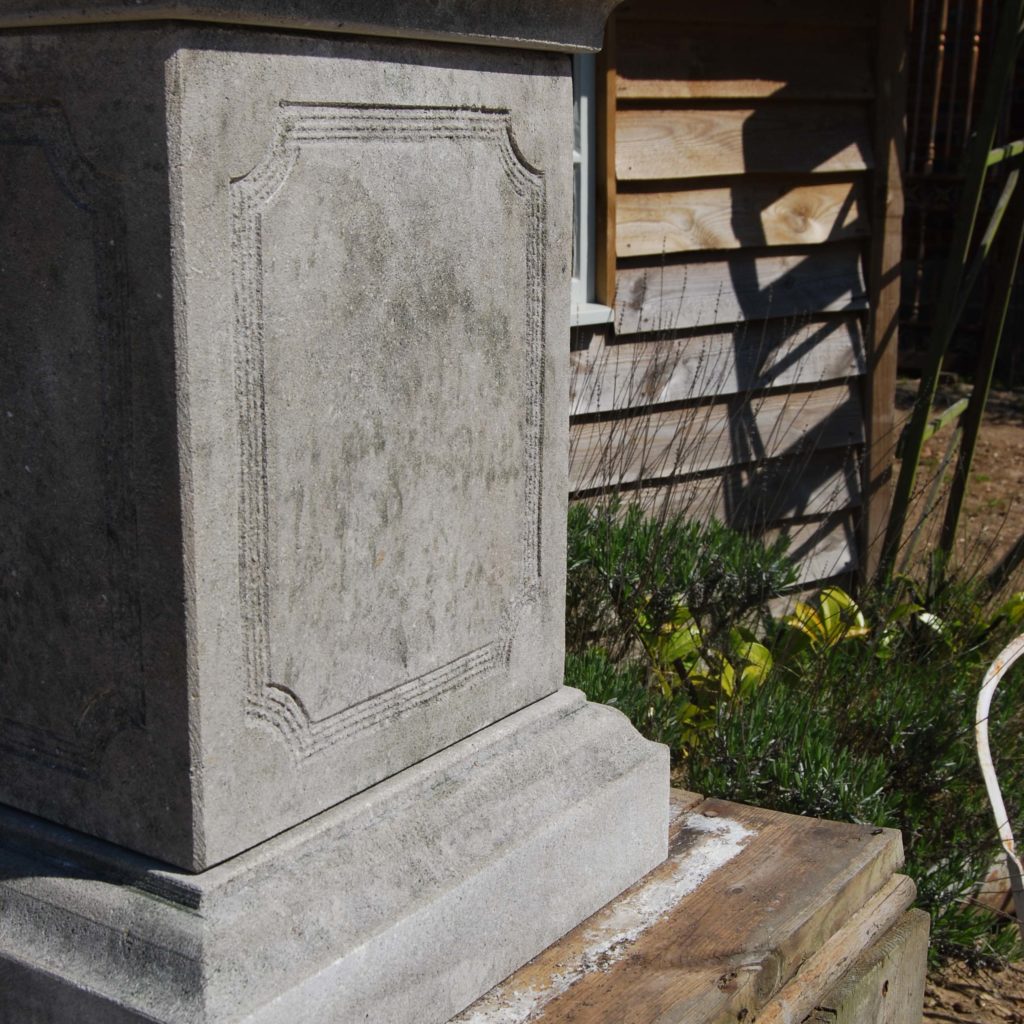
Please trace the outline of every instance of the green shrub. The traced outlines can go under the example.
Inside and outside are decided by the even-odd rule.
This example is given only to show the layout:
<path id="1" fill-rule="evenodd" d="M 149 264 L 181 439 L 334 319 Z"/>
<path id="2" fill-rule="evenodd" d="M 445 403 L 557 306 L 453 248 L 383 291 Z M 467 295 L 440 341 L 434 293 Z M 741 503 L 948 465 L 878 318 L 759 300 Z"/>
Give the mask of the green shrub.
<path id="1" fill-rule="evenodd" d="M 615 499 L 596 506 L 577 504 L 570 508 L 568 523 L 567 649 L 579 653 L 596 640 L 604 643 L 616 658 L 624 656 L 638 639 L 638 615 L 642 613 L 654 632 L 671 623 L 681 605 L 688 609 L 710 642 L 716 642 L 733 627 L 744 624 L 763 609 L 766 602 L 796 581 L 796 569 L 786 555 L 787 540 L 781 538 L 769 544 L 726 527 L 713 520 L 703 523 L 689 521 L 681 514 L 650 518 L 636 505 L 623 506 Z"/>
<path id="2" fill-rule="evenodd" d="M 976 586 L 946 582 L 938 588 L 901 579 L 855 603 L 840 590 L 830 588 L 779 623 L 768 620 L 764 604 L 793 582 L 794 574 L 781 545 L 768 546 L 716 524 L 697 525 L 681 518 L 647 519 L 636 509 L 613 505 L 598 509 L 575 506 L 570 515 L 567 683 L 623 711 L 646 736 L 670 744 L 681 781 L 695 791 L 793 813 L 900 828 L 909 872 L 918 885 L 918 903 L 932 915 L 932 955 L 982 960 L 1021 954 L 1018 932 L 973 906 L 973 892 L 998 855 L 994 824 L 976 762 L 973 731 L 975 701 L 987 663 L 1024 620 L 1024 599 L 1019 594 L 994 611 Z M 1024 810 L 1024 670 L 1005 679 L 990 726 L 1011 819 L 1021 823 Z M 768 658 L 761 658 L 749 686 L 735 685 L 754 637 Z"/>
<path id="3" fill-rule="evenodd" d="M 681 729 L 677 719 L 673 701 L 665 696 L 660 688 L 646 686 L 644 665 L 629 661 L 620 665 L 614 664 L 603 650 L 595 648 L 580 654 L 568 653 L 566 658 L 565 681 L 567 685 L 581 689 L 590 700 L 616 707 L 625 714 L 644 735 L 653 740 L 667 744 L 672 749 L 678 749 L 681 742 Z"/>
<path id="4" fill-rule="evenodd" d="M 908 871 L 919 887 L 918 905 L 932 914 L 932 957 L 954 955 L 976 960 L 1019 953 L 1018 932 L 975 908 L 972 895 L 999 853 L 993 821 L 977 765 L 973 734 L 974 707 L 980 682 L 992 650 L 953 630 L 940 643 L 921 636 L 920 629 L 907 628 L 880 658 L 880 638 L 844 643 L 778 671 L 746 701 L 722 704 L 712 732 L 690 754 L 685 765 L 688 786 L 701 792 L 784 811 L 899 828 L 903 834 Z M 999 715 L 990 725 L 1002 751 L 1004 789 L 1013 819 L 1019 821 L 1024 788 L 1019 770 L 1024 749 L 1024 673 L 1012 673 L 999 700 Z"/>
<path id="5" fill-rule="evenodd" d="M 771 656 L 750 627 L 764 612 L 766 601 L 795 580 L 795 568 L 786 556 L 784 539 L 768 545 L 713 522 L 697 524 L 678 515 L 649 518 L 636 506 L 623 507 L 616 500 L 601 506 L 574 505 L 569 516 L 567 624 L 567 653 L 582 658 L 591 647 L 601 647 L 610 665 L 629 665 L 630 678 L 635 678 L 649 704 L 657 692 L 666 706 L 662 717 L 674 716 L 679 745 L 692 746 L 710 726 L 715 706 L 722 698 L 757 687 L 771 666 Z"/>

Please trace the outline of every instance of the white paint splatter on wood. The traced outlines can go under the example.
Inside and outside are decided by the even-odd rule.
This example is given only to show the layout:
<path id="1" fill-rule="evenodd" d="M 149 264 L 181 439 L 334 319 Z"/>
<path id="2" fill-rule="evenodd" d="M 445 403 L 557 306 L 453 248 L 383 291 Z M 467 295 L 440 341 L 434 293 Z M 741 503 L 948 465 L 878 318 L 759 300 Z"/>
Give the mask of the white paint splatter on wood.
<path id="1" fill-rule="evenodd" d="M 712 873 L 736 856 L 755 833 L 738 822 L 725 818 L 692 813 L 687 816 L 684 831 L 697 836 L 638 886 L 600 911 L 581 927 L 582 937 L 573 952 L 538 986 L 515 986 L 513 980 L 498 986 L 453 1020 L 450 1024 L 526 1024 L 537 1019 L 544 1007 L 592 972 L 606 970 L 627 955 L 629 949 L 641 936 L 709 878 Z"/>

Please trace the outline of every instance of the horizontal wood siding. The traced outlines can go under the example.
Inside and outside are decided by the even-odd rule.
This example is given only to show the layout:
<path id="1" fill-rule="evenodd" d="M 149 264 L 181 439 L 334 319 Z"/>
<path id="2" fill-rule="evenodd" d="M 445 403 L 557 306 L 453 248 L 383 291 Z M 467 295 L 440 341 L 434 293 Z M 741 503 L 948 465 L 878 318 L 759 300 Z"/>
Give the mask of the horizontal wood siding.
<path id="1" fill-rule="evenodd" d="M 655 256 L 710 250 L 738 249 L 753 246 L 792 246 L 866 237 L 869 231 L 860 180 L 825 181 L 792 186 L 747 176 L 740 182 L 713 188 L 675 188 L 663 191 L 622 193 L 618 203 L 617 226 L 617 253 L 618 257 Z"/>
<path id="2" fill-rule="evenodd" d="M 618 272 L 618 292 L 615 322 L 617 331 L 623 334 L 670 330 L 774 318 L 789 318 L 796 321 L 824 312 L 864 310 L 868 304 L 862 265 L 862 247 L 855 243 L 837 243 L 794 252 L 755 255 L 747 253 L 735 258 L 701 258 L 668 262 L 647 266 L 621 266 Z"/>
<path id="3" fill-rule="evenodd" d="M 739 397 L 731 401 L 716 401 L 697 407 L 659 409 L 634 416 L 577 420 L 570 429 L 570 489 L 574 491 L 665 479 L 818 450 L 847 448 L 863 442 L 862 408 L 858 388 L 843 385 L 812 390 Z"/>
<path id="4" fill-rule="evenodd" d="M 867 99 L 873 95 L 873 83 L 865 33 L 856 29 L 742 24 L 697 25 L 673 19 L 622 20 L 618 37 L 618 96 L 624 99 L 760 99 L 784 91 L 789 98 L 822 99 Z M 801 60 L 795 65 L 791 59 L 794 48 L 801 52 Z"/>
<path id="5" fill-rule="evenodd" d="M 768 533 L 769 538 L 777 534 L 785 535 L 789 541 L 788 554 L 798 565 L 798 585 L 805 586 L 814 582 L 846 575 L 855 572 L 858 566 L 858 548 L 855 521 L 852 515 L 848 513 L 808 522 L 793 523 Z"/>
<path id="6" fill-rule="evenodd" d="M 619 10 L 624 20 L 645 21 L 677 20 L 692 26 L 707 25 L 729 25 L 741 30 L 750 26 L 773 28 L 788 26 L 835 28 L 842 27 L 867 29 L 873 26 L 876 15 L 875 0 L 845 0 L 841 3 L 824 0 L 731 0 L 713 3 L 708 0 L 628 0 Z"/>
<path id="7" fill-rule="evenodd" d="M 652 516 L 677 513 L 703 521 L 712 519 L 745 529 L 760 529 L 797 518 L 828 516 L 856 509 L 860 505 L 859 464 L 850 451 L 843 460 L 837 459 L 834 452 L 826 450 L 705 474 L 680 477 L 660 486 L 620 489 L 616 495 L 624 502 L 639 505 Z M 598 504 L 607 499 L 603 494 L 580 498 Z"/>
<path id="8" fill-rule="evenodd" d="M 712 395 L 723 397 L 774 388 L 790 388 L 852 378 L 864 372 L 863 326 L 858 316 L 847 315 L 829 318 L 821 317 L 796 324 L 780 320 L 741 325 L 730 330 L 715 329 L 657 340 L 608 342 L 605 335 L 594 334 L 585 345 L 571 352 L 570 407 L 574 416 L 613 412 L 692 400 Z"/>
<path id="9" fill-rule="evenodd" d="M 866 277 L 866 258 L 877 233 L 872 187 L 876 156 L 880 0 L 854 0 L 838 5 L 798 0 L 626 0 L 615 17 L 604 85 L 609 138 L 606 192 L 614 197 L 611 231 L 615 267 L 603 288 L 614 311 L 613 327 L 577 337 L 572 355 L 571 487 L 579 497 L 625 488 L 637 501 L 662 501 L 697 517 L 713 515 L 739 527 L 790 531 L 804 583 L 856 571 L 865 424 L 865 327 L 876 283 Z"/>
<path id="10" fill-rule="evenodd" d="M 622 182 L 681 179 L 762 173 L 789 174 L 864 171 L 872 162 L 866 106 L 862 104 L 776 103 L 767 102 L 755 107 L 674 107 L 666 109 L 620 107 L 617 120 L 616 173 Z"/>

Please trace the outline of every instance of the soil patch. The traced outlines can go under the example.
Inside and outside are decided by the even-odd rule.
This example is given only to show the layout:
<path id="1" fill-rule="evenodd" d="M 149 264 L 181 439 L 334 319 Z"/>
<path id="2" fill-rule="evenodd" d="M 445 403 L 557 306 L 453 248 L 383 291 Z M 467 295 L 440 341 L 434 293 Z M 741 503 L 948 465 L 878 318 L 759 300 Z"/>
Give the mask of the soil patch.
<path id="1" fill-rule="evenodd" d="M 924 1021 L 928 1024 L 1024 1024 L 1024 965 L 1014 964 L 1001 968 L 986 968 L 972 969 L 963 963 L 953 962 L 940 972 L 929 977 L 925 998 Z"/>
<path id="2" fill-rule="evenodd" d="M 1024 533 L 1024 390 L 992 391 L 972 466 L 952 563 L 970 575 L 991 569 L 1001 560 Z M 956 451 L 949 446 L 956 430 L 952 426 L 944 429 L 925 444 L 910 523 L 924 522 L 914 560 L 918 560 L 938 535 L 945 510 L 944 498 L 955 467 Z M 953 383 L 940 388 L 936 401 L 936 411 L 940 412 L 970 394 L 970 386 Z M 897 406 L 904 418 L 908 416 L 916 393 L 916 381 L 900 381 L 897 390 Z"/>

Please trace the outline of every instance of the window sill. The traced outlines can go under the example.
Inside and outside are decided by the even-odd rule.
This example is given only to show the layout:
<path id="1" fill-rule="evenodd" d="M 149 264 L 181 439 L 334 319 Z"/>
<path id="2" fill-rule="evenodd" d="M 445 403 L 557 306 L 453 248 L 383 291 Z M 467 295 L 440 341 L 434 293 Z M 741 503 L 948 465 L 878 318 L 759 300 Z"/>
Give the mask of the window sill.
<path id="1" fill-rule="evenodd" d="M 592 303 L 572 304 L 570 322 L 571 327 L 589 326 L 614 323 L 614 310 L 608 306 Z"/>

